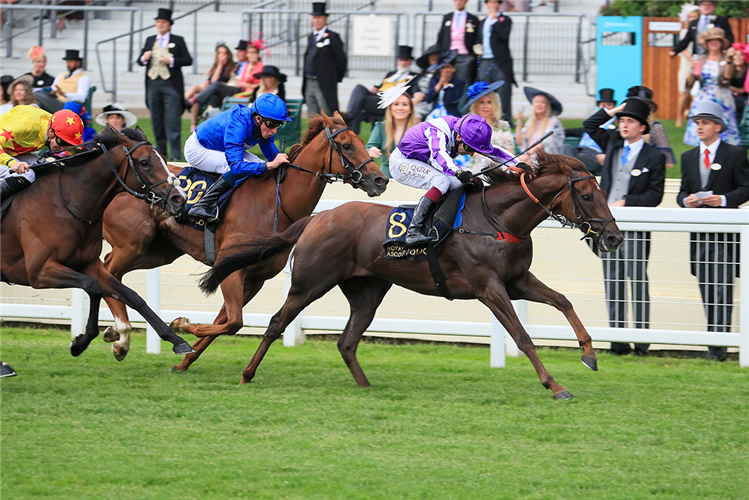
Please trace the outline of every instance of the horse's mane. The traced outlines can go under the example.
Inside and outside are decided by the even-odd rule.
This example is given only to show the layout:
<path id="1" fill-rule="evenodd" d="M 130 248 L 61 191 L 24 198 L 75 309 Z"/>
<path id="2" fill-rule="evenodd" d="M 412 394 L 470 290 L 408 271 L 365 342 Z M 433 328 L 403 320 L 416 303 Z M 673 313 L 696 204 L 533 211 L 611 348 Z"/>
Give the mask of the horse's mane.
<path id="1" fill-rule="evenodd" d="M 302 139 L 302 142 L 291 147 L 288 157 L 292 163 L 299 155 L 304 148 L 320 133 L 321 133 L 326 126 L 324 119 L 322 115 L 316 114 L 311 117 L 308 122 L 308 127 Z M 336 124 L 345 126 L 345 122 L 337 117 L 330 117 Z"/>
<path id="2" fill-rule="evenodd" d="M 583 173 L 589 173 L 583 162 L 576 158 L 559 154 L 551 154 L 540 151 L 535 154 L 535 160 L 531 166 L 533 172 L 532 177 L 535 178 L 543 176 L 562 173 L 562 166 L 565 165 L 575 171 Z M 519 176 L 515 173 L 511 171 L 505 172 L 498 168 L 485 175 L 493 186 L 494 185 L 506 182 L 514 182 L 519 183 Z"/>
<path id="3" fill-rule="evenodd" d="M 109 127 L 105 127 L 99 134 L 94 137 L 95 141 L 102 144 L 108 148 L 112 148 L 120 144 L 117 138 L 117 133 Z M 141 129 L 122 128 L 119 132 L 132 140 L 138 142 L 145 140 L 148 140 Z"/>

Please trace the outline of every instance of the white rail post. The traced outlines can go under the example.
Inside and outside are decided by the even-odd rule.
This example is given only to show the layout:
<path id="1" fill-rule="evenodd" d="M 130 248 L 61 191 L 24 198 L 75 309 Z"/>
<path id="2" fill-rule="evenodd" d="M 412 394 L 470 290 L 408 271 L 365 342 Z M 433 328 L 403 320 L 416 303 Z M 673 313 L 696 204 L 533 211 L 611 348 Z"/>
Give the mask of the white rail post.
<path id="1" fill-rule="evenodd" d="M 160 270 L 156 268 L 147 271 L 147 305 L 153 310 L 156 315 L 160 317 L 160 289 L 161 285 L 160 274 Z M 149 353 L 159 354 L 161 351 L 161 339 L 155 330 L 151 325 L 147 325 L 147 339 L 146 352 Z"/>
<path id="2" fill-rule="evenodd" d="M 740 332 L 739 363 L 740 367 L 744 368 L 749 367 L 749 275 L 747 275 L 749 259 L 749 225 L 742 224 L 740 234 L 741 238 L 740 255 L 741 260 L 740 267 L 741 276 L 740 291 Z"/>
<path id="3" fill-rule="evenodd" d="M 86 293 L 81 289 L 76 288 L 72 289 L 71 302 L 71 337 L 75 338 L 76 336 L 84 333 L 87 320 L 90 302 Z"/>
<path id="4" fill-rule="evenodd" d="M 527 301 L 523 300 L 512 301 L 517 316 L 523 327 L 527 329 L 528 318 L 527 315 Z M 508 356 L 517 357 L 521 354 L 512 336 L 507 331 L 506 335 L 507 353 Z"/>
<path id="5" fill-rule="evenodd" d="M 283 334 L 283 345 L 289 347 L 304 343 L 305 341 L 305 335 L 301 326 L 303 310 L 286 328 Z M 285 279 L 284 280 L 284 293 L 286 297 L 291 287 L 291 256 L 284 270 Z"/>
<path id="6" fill-rule="evenodd" d="M 504 328 L 494 315 L 492 313 L 491 318 L 490 351 L 490 367 L 495 368 L 504 368 L 506 365 L 505 338 L 506 332 Z"/>

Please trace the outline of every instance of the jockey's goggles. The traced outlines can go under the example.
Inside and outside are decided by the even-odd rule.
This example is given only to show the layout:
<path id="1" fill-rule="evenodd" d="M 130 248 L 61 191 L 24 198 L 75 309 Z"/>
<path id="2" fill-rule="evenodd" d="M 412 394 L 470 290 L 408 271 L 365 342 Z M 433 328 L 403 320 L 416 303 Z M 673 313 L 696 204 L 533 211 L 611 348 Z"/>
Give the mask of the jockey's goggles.
<path id="1" fill-rule="evenodd" d="M 56 144 L 62 147 L 73 147 L 73 145 L 56 136 L 55 138 Z"/>
<path id="2" fill-rule="evenodd" d="M 476 153 L 476 150 L 471 147 L 466 143 L 461 141 L 465 150 L 467 154 Z"/>
<path id="3" fill-rule="evenodd" d="M 280 121 L 264 118 L 263 119 L 265 124 L 267 128 L 272 129 L 280 128 L 287 122 L 283 121 Z"/>

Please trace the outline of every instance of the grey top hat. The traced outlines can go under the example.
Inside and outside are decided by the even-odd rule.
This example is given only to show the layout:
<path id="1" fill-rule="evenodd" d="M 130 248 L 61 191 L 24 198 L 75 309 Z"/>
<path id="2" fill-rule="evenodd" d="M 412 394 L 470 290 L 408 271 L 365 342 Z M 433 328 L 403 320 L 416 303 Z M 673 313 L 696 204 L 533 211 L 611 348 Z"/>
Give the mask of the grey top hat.
<path id="1" fill-rule="evenodd" d="M 717 103 L 709 101 L 705 101 L 698 104 L 694 114 L 689 117 L 690 120 L 694 121 L 698 119 L 704 119 L 712 121 L 721 125 L 721 133 L 726 130 L 726 125 L 723 118 L 723 107 Z"/>

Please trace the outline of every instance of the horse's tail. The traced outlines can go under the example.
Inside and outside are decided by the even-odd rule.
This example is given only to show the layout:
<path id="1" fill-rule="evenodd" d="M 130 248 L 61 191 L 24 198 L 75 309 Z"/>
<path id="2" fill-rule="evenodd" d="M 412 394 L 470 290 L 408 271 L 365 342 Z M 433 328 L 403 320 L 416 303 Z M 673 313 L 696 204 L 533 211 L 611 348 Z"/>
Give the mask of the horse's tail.
<path id="1" fill-rule="evenodd" d="M 210 270 L 206 272 L 200 280 L 199 287 L 203 292 L 209 295 L 215 292 L 223 280 L 239 269 L 256 264 L 273 257 L 295 245 L 313 217 L 308 216 L 292 224 L 285 232 L 262 238 L 252 238 L 250 242 L 233 245 L 223 250 L 223 254 L 229 251 L 229 255 L 221 255 Z"/>

